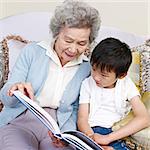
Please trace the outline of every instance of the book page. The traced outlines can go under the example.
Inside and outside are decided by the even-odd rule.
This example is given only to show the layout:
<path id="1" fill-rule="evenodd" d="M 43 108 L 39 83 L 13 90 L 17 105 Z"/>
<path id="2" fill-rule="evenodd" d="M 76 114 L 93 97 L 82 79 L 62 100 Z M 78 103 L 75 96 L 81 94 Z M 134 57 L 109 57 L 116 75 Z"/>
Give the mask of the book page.
<path id="1" fill-rule="evenodd" d="M 55 135 L 58 137 L 61 137 L 56 135 L 58 135 L 62 134 L 61 133 L 59 128 L 55 120 L 41 107 L 34 101 L 29 98 L 19 91 L 13 91 L 13 93 L 15 96 L 16 97 L 32 112 L 49 130 Z"/>
<path id="2" fill-rule="evenodd" d="M 80 150 L 94 150 L 90 147 L 85 143 L 78 138 L 72 135 L 68 134 L 64 134 L 66 133 L 62 134 L 62 138 L 69 143 L 73 145 L 79 149 Z"/>
<path id="3" fill-rule="evenodd" d="M 78 145 L 82 148 L 82 150 L 84 149 L 87 150 L 85 149 L 90 150 L 103 150 L 103 148 L 99 145 L 96 143 L 91 139 L 81 132 L 77 131 L 69 131 L 64 133 L 63 132 L 62 137 L 67 139 L 68 140 L 69 140 L 74 143 Z"/>

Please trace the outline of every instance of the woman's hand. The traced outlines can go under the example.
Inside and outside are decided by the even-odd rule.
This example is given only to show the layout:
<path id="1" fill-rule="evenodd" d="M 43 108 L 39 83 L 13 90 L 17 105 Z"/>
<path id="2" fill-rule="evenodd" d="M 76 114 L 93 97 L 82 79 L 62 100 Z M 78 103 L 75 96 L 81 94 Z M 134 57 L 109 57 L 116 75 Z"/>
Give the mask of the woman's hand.
<path id="1" fill-rule="evenodd" d="M 114 148 L 110 146 L 103 146 L 101 147 L 105 150 L 114 150 Z"/>
<path id="2" fill-rule="evenodd" d="M 54 136 L 50 130 L 49 132 L 48 132 L 50 137 L 51 137 L 52 142 L 55 147 L 60 148 L 64 147 L 68 145 L 67 143 L 55 137 Z"/>
<path id="3" fill-rule="evenodd" d="M 95 132 L 92 136 L 92 139 L 98 144 L 103 145 L 107 145 L 112 142 L 110 140 L 109 138 L 109 135 L 103 135 L 96 133 Z"/>
<path id="4" fill-rule="evenodd" d="M 21 82 L 17 83 L 13 85 L 12 85 L 8 91 L 8 96 L 12 96 L 14 94 L 12 92 L 16 90 L 18 90 L 27 96 L 31 99 L 34 100 L 34 91 L 32 87 L 31 83 L 28 83 Z"/>

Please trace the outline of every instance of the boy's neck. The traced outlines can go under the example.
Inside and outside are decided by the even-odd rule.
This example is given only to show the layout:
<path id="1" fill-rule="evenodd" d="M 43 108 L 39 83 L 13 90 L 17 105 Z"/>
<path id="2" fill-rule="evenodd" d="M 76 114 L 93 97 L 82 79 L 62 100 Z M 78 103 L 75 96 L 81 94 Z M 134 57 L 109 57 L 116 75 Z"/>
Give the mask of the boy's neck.
<path id="1" fill-rule="evenodd" d="M 103 87 L 103 88 L 107 88 L 112 89 L 110 88 L 115 88 L 118 78 L 115 83 L 107 87 Z"/>

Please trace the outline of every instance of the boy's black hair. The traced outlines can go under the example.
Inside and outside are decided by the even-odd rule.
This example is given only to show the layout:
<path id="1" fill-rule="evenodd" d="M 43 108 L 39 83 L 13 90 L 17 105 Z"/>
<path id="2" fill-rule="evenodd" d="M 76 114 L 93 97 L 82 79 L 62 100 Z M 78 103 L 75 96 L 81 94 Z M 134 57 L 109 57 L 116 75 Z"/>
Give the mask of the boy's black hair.
<path id="1" fill-rule="evenodd" d="M 100 69 L 101 72 L 107 71 L 109 72 L 113 71 L 116 73 L 116 77 L 119 77 L 127 72 L 131 64 L 132 60 L 132 55 L 131 51 L 129 47 L 126 43 L 124 43 L 117 39 L 113 38 L 107 38 L 103 40 L 102 40 L 94 49 L 92 53 L 90 61 L 92 66 L 96 67 L 96 69 Z"/>

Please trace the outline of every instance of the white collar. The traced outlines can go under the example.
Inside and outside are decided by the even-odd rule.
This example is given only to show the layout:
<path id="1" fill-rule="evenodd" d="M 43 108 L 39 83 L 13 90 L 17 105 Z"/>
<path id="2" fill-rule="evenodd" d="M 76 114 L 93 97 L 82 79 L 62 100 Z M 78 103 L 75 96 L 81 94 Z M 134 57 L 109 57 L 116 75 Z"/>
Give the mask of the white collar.
<path id="1" fill-rule="evenodd" d="M 45 49 L 46 51 L 46 55 L 48 55 L 57 65 L 61 66 L 60 60 L 59 59 L 56 53 L 53 48 L 54 46 L 55 39 L 53 39 L 50 43 L 50 40 L 47 40 L 39 42 L 36 44 L 38 45 Z M 71 61 L 64 65 L 64 67 L 68 67 L 73 66 L 80 64 L 84 61 L 89 61 L 89 58 L 83 54 L 82 53 L 79 57 Z M 51 42 L 51 46 L 50 44 Z"/>

